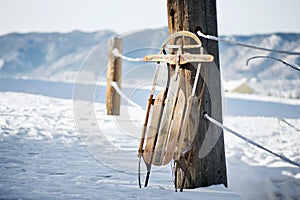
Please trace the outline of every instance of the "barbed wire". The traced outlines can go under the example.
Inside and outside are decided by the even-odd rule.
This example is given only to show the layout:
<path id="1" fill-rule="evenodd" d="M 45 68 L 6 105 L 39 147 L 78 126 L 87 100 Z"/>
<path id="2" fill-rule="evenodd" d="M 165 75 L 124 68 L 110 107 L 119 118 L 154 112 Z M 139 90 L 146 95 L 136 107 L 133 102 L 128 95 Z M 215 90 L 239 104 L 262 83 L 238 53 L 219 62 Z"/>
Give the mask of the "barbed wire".
<path id="1" fill-rule="evenodd" d="M 300 71 L 300 66 L 299 66 L 295 64 L 291 64 L 286 62 L 286 61 L 276 58 L 269 56 L 255 56 L 248 58 L 246 62 L 246 65 L 247 67 L 250 61 L 251 60 L 259 58 L 270 59 L 272 59 L 280 62 L 298 71 Z"/>
<path id="2" fill-rule="evenodd" d="M 269 49 L 267 48 L 259 47 L 252 45 L 250 45 L 233 41 L 231 40 L 218 37 L 210 35 L 206 35 L 201 32 L 202 31 L 197 31 L 197 34 L 201 37 L 208 39 L 213 40 L 230 44 L 235 45 L 241 46 L 245 47 L 259 50 L 272 52 L 284 54 L 293 55 L 300 55 L 300 52 L 295 52 L 280 50 Z"/>
<path id="3" fill-rule="evenodd" d="M 261 149 L 270 153 L 284 161 L 296 166 L 300 168 L 300 164 L 296 162 L 295 162 L 283 155 L 278 154 L 257 143 L 250 139 L 245 137 L 237 132 L 229 128 L 216 120 L 208 115 L 209 114 L 205 114 L 204 117 L 212 123 L 220 128 L 224 129 L 247 142 Z"/>
<path id="4" fill-rule="evenodd" d="M 296 162 L 293 161 L 287 157 L 274 152 L 261 145 L 246 137 L 233 130 L 222 124 L 207 114 L 205 114 L 204 117 L 205 118 L 220 128 L 224 129 L 247 142 L 279 158 L 284 161 L 296 166 L 300 168 L 300 164 Z M 129 97 L 126 96 L 118 86 L 116 82 L 111 82 L 111 84 L 119 95 L 126 100 L 132 105 L 137 108 L 140 109 L 144 110 L 143 108 L 136 103 L 132 101 Z"/>
<path id="5" fill-rule="evenodd" d="M 294 129 L 298 132 L 300 132 L 300 129 L 295 126 L 284 119 L 282 118 L 278 118 L 278 122 L 280 125 L 280 121 L 283 122 L 289 126 Z"/>

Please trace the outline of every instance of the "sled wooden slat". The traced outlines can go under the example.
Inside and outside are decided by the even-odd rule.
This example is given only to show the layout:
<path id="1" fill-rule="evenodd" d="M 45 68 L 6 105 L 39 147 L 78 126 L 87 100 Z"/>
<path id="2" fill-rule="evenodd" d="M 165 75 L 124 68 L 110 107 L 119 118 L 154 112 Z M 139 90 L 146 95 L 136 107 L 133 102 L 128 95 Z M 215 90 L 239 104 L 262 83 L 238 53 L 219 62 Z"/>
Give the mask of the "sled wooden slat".
<path id="1" fill-rule="evenodd" d="M 173 75 L 170 81 L 170 86 L 169 84 L 168 92 L 164 109 L 159 130 L 157 141 L 155 147 L 153 158 L 153 165 L 155 165 L 159 166 L 163 164 L 163 158 L 165 151 L 166 144 L 173 116 L 176 100 L 178 94 L 179 88 L 180 79 L 182 79 L 183 81 L 182 75 L 178 74 L 176 79 L 176 75 Z"/>
<path id="2" fill-rule="evenodd" d="M 163 165 L 168 164 L 173 158 L 176 146 L 178 142 L 179 132 L 180 134 L 180 129 L 182 122 L 185 108 L 186 100 L 184 92 L 180 89 L 178 95 L 178 97 L 174 113 L 173 121 L 172 122 L 172 126 L 170 131 L 170 135 L 168 139 L 166 150 L 164 158 Z"/>
<path id="3" fill-rule="evenodd" d="M 198 126 L 199 121 L 198 112 L 198 105 L 199 107 L 198 100 L 197 100 L 192 96 L 190 96 L 187 102 L 186 110 L 184 118 L 180 132 L 180 135 L 178 140 L 178 144 L 176 148 L 176 151 L 174 155 L 174 160 L 179 160 L 181 155 L 183 155 L 191 145 L 196 133 Z"/>
<path id="4" fill-rule="evenodd" d="M 157 137 L 160 121 L 163 109 L 164 99 L 165 91 L 163 91 L 159 93 L 154 102 L 149 128 L 148 133 L 146 136 L 146 141 L 145 148 L 143 152 L 143 158 L 146 163 L 151 165 L 154 147 Z"/>

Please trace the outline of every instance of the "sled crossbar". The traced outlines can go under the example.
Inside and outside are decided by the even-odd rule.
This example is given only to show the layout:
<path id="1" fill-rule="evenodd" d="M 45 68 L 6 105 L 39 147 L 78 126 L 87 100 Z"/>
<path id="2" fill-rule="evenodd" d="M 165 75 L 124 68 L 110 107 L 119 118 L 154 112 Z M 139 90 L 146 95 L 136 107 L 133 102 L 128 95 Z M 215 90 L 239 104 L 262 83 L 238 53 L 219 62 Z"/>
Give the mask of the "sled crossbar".
<path id="1" fill-rule="evenodd" d="M 212 55 L 204 54 L 183 54 L 180 56 L 179 63 L 177 63 L 181 65 L 183 64 L 195 62 L 200 63 L 211 62 L 215 59 L 214 58 Z M 178 56 L 176 55 L 149 55 L 144 57 L 144 61 L 147 62 L 163 62 L 171 64 L 171 65 L 175 65 L 177 62 Z"/>

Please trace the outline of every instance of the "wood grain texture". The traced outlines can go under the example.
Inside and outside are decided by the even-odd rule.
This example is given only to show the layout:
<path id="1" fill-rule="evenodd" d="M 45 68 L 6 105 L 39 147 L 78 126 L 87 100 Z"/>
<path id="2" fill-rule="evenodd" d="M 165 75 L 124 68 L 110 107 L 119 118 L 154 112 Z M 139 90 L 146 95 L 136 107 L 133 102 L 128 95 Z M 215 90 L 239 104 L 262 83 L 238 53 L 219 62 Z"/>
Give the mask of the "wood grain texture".
<path id="1" fill-rule="evenodd" d="M 149 128 L 145 139 L 146 140 L 145 147 L 143 153 L 143 158 L 146 163 L 151 165 L 153 156 L 153 153 L 155 145 L 160 124 L 161 117 L 164 105 L 164 101 L 165 91 L 163 91 L 159 93 L 159 94 L 155 99 L 152 111 Z"/>
<path id="2" fill-rule="evenodd" d="M 203 142 L 207 135 L 212 135 L 220 130 L 213 128 L 209 128 L 210 124 L 203 116 L 204 111 L 211 115 L 220 122 L 222 122 L 221 88 L 220 79 L 218 42 L 204 39 L 201 39 L 204 49 L 210 54 L 214 56 L 214 63 L 210 64 L 202 64 L 207 66 L 207 85 L 211 87 L 205 87 L 204 95 L 202 102 L 201 109 L 199 113 L 200 117 L 198 130 L 191 149 L 192 153 L 189 165 L 190 179 L 186 181 L 185 188 L 192 188 L 203 187 L 216 184 L 223 184 L 227 187 L 227 178 L 225 157 L 223 132 L 219 135 L 216 143 L 208 154 L 203 157 L 199 158 L 199 153 Z M 217 25 L 216 0 L 167 0 L 168 14 L 168 26 L 169 34 L 183 30 L 195 33 L 199 30 L 205 34 L 218 36 Z M 182 72 L 187 82 L 192 83 L 195 73 L 195 69 L 191 64 L 186 64 Z M 202 85 L 204 74 L 202 69 L 198 85 Z M 181 187 L 180 177 L 176 183 L 177 187 Z M 187 91 L 186 96 L 191 96 L 187 93 L 192 93 Z M 218 69 L 217 70 L 213 70 L 212 66 Z M 197 90 L 199 96 L 199 86 Z M 216 110 L 219 112 L 211 112 Z"/>
<path id="3" fill-rule="evenodd" d="M 182 124 L 186 103 L 186 100 L 184 92 L 180 89 L 179 91 L 177 100 L 175 108 L 174 115 L 172 122 L 171 128 L 167 143 L 166 148 L 163 164 L 164 165 L 168 164 L 173 158 L 176 148 L 178 141 L 178 137 L 180 133 L 180 129 Z"/>
<path id="4" fill-rule="evenodd" d="M 175 107 L 176 101 L 178 95 L 180 83 L 180 80 L 183 78 L 179 73 L 176 79 L 176 75 L 173 75 L 170 80 L 170 83 L 164 108 L 160 126 L 157 140 L 154 153 L 153 160 L 153 165 L 155 165 L 159 166 L 163 164 L 163 159 L 165 151 L 167 141 L 171 125 Z"/>
<path id="5" fill-rule="evenodd" d="M 106 99 L 106 105 L 107 115 L 119 115 L 120 113 L 120 96 L 114 89 L 111 85 L 111 82 L 116 82 L 119 88 L 121 88 L 122 67 L 122 59 L 118 57 L 117 57 L 112 53 L 113 49 L 117 48 L 121 54 L 122 50 L 122 39 L 120 38 L 116 38 L 116 37 L 109 40 L 108 60 L 107 73 L 107 78 Z"/>

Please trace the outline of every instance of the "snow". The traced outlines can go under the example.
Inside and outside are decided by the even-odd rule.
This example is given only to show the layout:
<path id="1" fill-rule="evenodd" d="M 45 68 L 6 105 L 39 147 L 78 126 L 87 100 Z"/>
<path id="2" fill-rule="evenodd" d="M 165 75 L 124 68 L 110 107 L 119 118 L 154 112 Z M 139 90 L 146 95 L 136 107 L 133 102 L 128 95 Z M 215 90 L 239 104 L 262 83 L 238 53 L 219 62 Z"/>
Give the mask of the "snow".
<path id="1" fill-rule="evenodd" d="M 70 83 L 0 78 L 0 171 L 0 199 L 171 199 L 242 199 L 298 199 L 300 195 L 300 169 L 280 160 L 268 153 L 256 148 L 225 131 L 225 142 L 229 188 L 220 185 L 178 192 L 174 192 L 170 166 L 154 168 L 150 180 L 150 184 L 148 188 L 139 189 L 137 182 L 137 149 L 144 116 L 144 112 L 122 101 L 121 117 L 106 116 L 105 105 L 105 86 L 98 86 L 96 102 L 88 102 L 84 100 L 72 100 L 72 93 L 73 85 Z M 300 159 L 300 133 L 283 122 L 279 122 L 277 117 L 284 117 L 290 123 L 299 128 L 300 120 L 299 104 L 295 101 L 279 101 L 275 99 L 250 97 L 246 95 L 241 97 L 236 96 L 225 99 L 225 105 L 233 99 L 235 104 L 240 109 L 233 112 L 231 106 L 226 106 L 228 111 L 223 121 L 226 125 L 277 153 L 282 154 L 299 163 Z M 269 101 L 277 114 L 268 109 L 261 108 L 266 115 L 253 115 L 243 111 L 249 109 L 242 103 L 246 101 L 256 105 L 265 105 Z M 80 130 L 80 122 L 98 131 L 87 137 L 86 132 Z M 131 97 L 142 106 L 147 100 L 138 93 Z M 76 116 L 75 104 L 84 106 L 80 115 Z M 95 115 L 95 124 L 91 120 L 90 108 Z M 293 116 L 286 118 L 289 112 L 295 112 Z M 91 142 L 94 137 L 99 139 Z"/>
<path id="2" fill-rule="evenodd" d="M 1 104 L 1 134 L 0 138 L 1 144 L 0 159 L 1 157 L 0 195 L 1 199 L 114 199 L 131 198 L 136 199 L 140 198 L 142 199 L 147 198 L 152 199 L 187 198 L 191 199 L 195 196 L 210 199 L 222 198 L 233 199 L 239 199 L 238 196 L 220 186 L 217 186 L 188 191 L 188 190 L 181 194 L 175 193 L 169 178 L 170 171 L 165 169 L 155 172 L 149 188 L 143 189 L 139 189 L 137 185 L 137 176 L 133 169 L 129 172 L 122 172 L 115 154 L 102 154 L 105 160 L 97 161 L 84 147 L 84 145 L 78 136 L 74 122 L 72 108 L 72 99 L 62 99 L 32 94 L 10 92 L 0 92 Z M 103 130 L 109 130 L 117 135 L 121 133 L 117 128 L 112 118 L 100 115 L 100 121 L 105 126 Z M 97 105 L 102 109 L 98 112 L 104 112 L 105 105 L 102 103 Z M 115 136 L 110 135 L 109 141 L 114 144 Z M 136 169 L 136 162 L 128 164 Z M 136 148 L 135 144 L 134 146 L 129 144 L 129 148 Z M 136 149 L 135 149 L 133 158 L 136 159 Z M 125 145 L 131 141 L 123 141 Z M 158 173 L 163 177 L 157 177 Z M 106 163 L 110 160 L 113 163 Z M 116 165 L 116 168 L 110 164 Z"/>
<path id="3" fill-rule="evenodd" d="M 248 81 L 244 78 L 239 80 L 238 80 L 222 81 L 223 85 L 222 83 L 222 86 L 225 91 L 231 91 L 235 89 L 239 86 L 247 82 Z"/>

